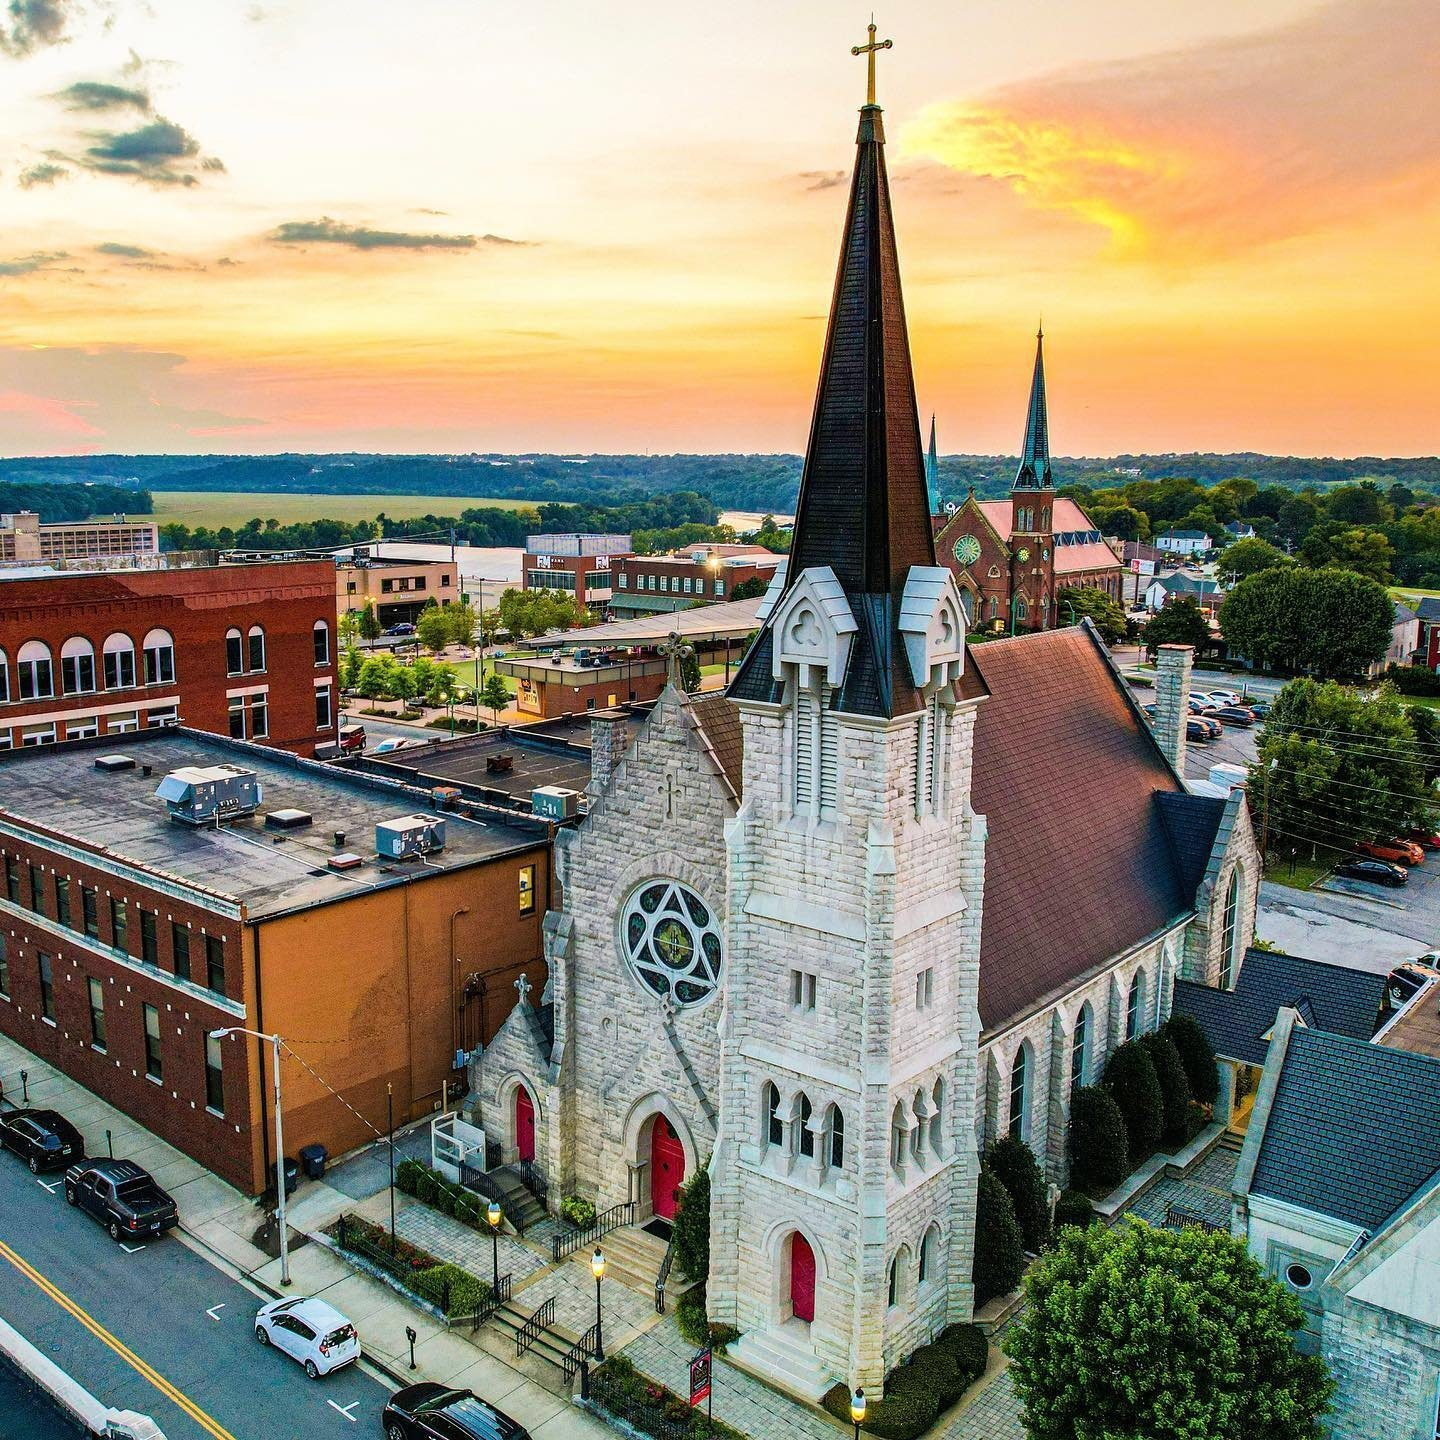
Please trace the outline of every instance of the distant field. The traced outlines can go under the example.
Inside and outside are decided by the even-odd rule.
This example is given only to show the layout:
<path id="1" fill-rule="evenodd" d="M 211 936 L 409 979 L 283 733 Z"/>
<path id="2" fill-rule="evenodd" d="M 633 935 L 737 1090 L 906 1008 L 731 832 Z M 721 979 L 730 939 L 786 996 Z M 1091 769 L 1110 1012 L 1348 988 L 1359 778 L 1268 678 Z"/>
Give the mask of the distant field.
<path id="1" fill-rule="evenodd" d="M 153 495 L 156 524 L 179 522 L 191 528 L 239 528 L 253 518 L 274 519 L 283 524 L 323 518 L 351 522 L 373 518 L 382 512 L 393 518 L 435 514 L 459 515 L 464 509 L 480 507 L 525 508 L 524 501 L 475 497 L 369 494 L 356 495 L 203 491 L 154 491 Z"/>

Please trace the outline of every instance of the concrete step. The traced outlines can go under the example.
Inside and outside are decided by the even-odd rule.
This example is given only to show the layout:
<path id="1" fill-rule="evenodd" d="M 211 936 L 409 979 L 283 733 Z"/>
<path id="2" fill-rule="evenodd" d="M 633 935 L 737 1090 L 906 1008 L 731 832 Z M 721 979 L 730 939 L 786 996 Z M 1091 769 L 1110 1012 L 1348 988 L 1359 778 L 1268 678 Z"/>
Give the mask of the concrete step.
<path id="1" fill-rule="evenodd" d="M 658 1279 L 659 1273 L 667 1248 L 666 1242 L 636 1227 L 623 1227 L 607 1233 L 599 1242 L 606 1257 L 607 1269 L 626 1281 L 641 1288 L 652 1288 Z M 586 1251 L 580 1258 L 588 1265 L 590 1252 Z"/>
<path id="2" fill-rule="evenodd" d="M 837 1379 L 820 1363 L 803 1339 L 790 1333 L 785 1326 L 770 1330 L 747 1332 L 727 1349 L 727 1360 L 779 1389 L 797 1396 L 812 1404 L 818 1403 Z"/>
<path id="3" fill-rule="evenodd" d="M 528 1352 L 558 1365 L 579 1337 L 559 1325 L 551 1325 L 533 1340 Z M 527 1321 L 543 1302 L 537 1299 L 533 1304 L 523 1297 L 508 1302 L 493 1316 L 490 1323 L 513 1338 L 519 1335 Z"/>
<path id="4" fill-rule="evenodd" d="M 530 1191 L 514 1176 L 502 1170 L 491 1171 L 488 1178 L 500 1193 L 502 1206 L 507 1220 L 521 1233 L 545 1218 L 547 1212 Z"/>
<path id="5" fill-rule="evenodd" d="M 1238 1153 L 1243 1149 L 1244 1137 L 1241 1133 L 1228 1130 L 1221 1135 L 1216 1148 L 1224 1149 Z"/>

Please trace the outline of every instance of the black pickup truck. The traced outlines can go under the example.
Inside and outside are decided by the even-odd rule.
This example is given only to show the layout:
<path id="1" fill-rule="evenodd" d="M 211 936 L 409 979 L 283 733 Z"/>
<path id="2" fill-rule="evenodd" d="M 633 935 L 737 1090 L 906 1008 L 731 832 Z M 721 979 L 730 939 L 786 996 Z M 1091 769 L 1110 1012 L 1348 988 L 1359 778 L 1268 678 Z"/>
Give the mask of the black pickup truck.
<path id="1" fill-rule="evenodd" d="M 174 1200 L 156 1184 L 149 1174 L 131 1160 L 90 1159 L 72 1167 L 65 1173 L 65 1198 L 69 1204 L 79 1206 L 103 1225 L 114 1240 L 158 1234 L 178 1224 L 178 1211 Z"/>

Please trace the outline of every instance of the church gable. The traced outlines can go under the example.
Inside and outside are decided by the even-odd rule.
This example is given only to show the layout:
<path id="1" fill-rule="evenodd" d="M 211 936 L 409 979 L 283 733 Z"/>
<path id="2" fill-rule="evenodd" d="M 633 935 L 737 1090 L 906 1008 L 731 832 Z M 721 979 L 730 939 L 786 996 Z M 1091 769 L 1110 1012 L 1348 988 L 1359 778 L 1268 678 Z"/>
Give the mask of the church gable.
<path id="1" fill-rule="evenodd" d="M 1008 618 L 1011 553 L 1005 539 L 972 493 L 946 520 L 935 540 L 937 560 L 954 574 L 966 602 L 970 629 L 982 628 L 994 620 Z"/>

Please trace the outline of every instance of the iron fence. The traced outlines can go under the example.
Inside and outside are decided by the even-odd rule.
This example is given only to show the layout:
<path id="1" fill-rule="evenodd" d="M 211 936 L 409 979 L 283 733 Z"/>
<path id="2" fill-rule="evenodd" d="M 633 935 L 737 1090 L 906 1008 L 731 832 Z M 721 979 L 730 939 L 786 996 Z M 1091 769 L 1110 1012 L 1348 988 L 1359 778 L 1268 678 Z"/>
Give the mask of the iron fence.
<path id="1" fill-rule="evenodd" d="M 556 1297 L 552 1296 L 539 1307 L 524 1323 L 516 1336 L 516 1347 L 517 1359 L 525 1354 L 554 1321 L 556 1301 Z"/>
<path id="2" fill-rule="evenodd" d="M 552 1261 L 557 1264 L 568 1255 L 615 1229 L 634 1224 L 635 1201 L 627 1201 L 613 1206 L 597 1215 L 589 1226 L 552 1235 Z"/>

